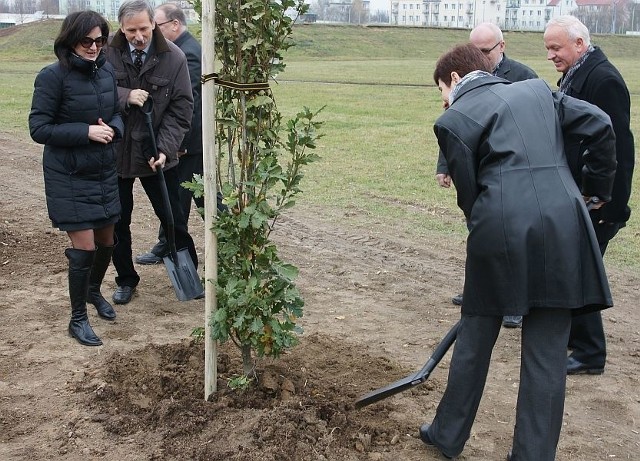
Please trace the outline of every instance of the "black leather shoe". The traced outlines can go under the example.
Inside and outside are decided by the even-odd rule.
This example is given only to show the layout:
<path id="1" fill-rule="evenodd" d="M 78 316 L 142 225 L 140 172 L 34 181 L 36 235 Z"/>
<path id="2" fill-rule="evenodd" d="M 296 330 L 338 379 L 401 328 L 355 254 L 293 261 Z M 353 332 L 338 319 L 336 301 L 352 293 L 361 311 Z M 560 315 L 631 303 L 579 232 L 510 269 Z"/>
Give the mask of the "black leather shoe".
<path id="1" fill-rule="evenodd" d="M 519 328 L 522 326 L 522 322 L 523 318 L 522 316 L 504 316 L 503 319 L 502 325 L 506 328 Z"/>
<path id="2" fill-rule="evenodd" d="M 137 256 L 135 260 L 136 264 L 147 265 L 154 265 L 163 263 L 163 258 L 151 252 L 149 252 Z"/>
<path id="3" fill-rule="evenodd" d="M 455 296 L 451 300 L 454 305 L 462 305 L 463 303 L 463 295 L 461 294 L 459 294 Z"/>
<path id="4" fill-rule="evenodd" d="M 429 436 L 428 431 L 430 427 L 430 424 L 425 424 L 420 427 L 419 433 L 420 437 L 424 444 L 430 446 L 435 447 L 437 448 Z M 445 454 L 441 452 L 441 453 L 444 457 L 448 459 L 452 459 L 452 457 L 448 456 Z"/>
<path id="5" fill-rule="evenodd" d="M 599 375 L 603 374 L 604 370 L 604 366 L 594 366 L 587 364 L 583 363 L 579 361 L 573 357 L 569 356 L 567 359 L 567 374 L 570 375 L 584 374 L 595 375 Z"/>
<path id="6" fill-rule="evenodd" d="M 115 304 L 126 304 L 130 302 L 132 298 L 136 288 L 128 286 L 118 286 L 114 293 L 112 298 Z"/>

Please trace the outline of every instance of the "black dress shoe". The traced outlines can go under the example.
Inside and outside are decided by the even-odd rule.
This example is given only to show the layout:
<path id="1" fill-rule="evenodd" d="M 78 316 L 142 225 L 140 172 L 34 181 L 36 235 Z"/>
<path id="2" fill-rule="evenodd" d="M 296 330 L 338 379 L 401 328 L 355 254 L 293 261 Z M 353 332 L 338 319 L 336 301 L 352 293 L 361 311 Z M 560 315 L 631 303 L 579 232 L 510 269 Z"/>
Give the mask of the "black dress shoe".
<path id="1" fill-rule="evenodd" d="M 522 316 L 504 316 L 503 319 L 502 325 L 506 328 L 518 328 L 522 326 L 522 322 L 523 318 Z"/>
<path id="2" fill-rule="evenodd" d="M 463 303 L 463 294 L 459 294 L 455 296 L 451 300 L 454 305 L 462 305 Z"/>
<path id="3" fill-rule="evenodd" d="M 595 366 L 584 363 L 579 361 L 573 357 L 569 356 L 567 359 L 567 375 L 587 374 L 594 375 L 599 375 L 603 374 L 604 370 L 604 366 Z"/>
<path id="4" fill-rule="evenodd" d="M 424 444 L 430 446 L 435 447 L 437 448 L 431 439 L 428 433 L 429 427 L 430 429 L 430 424 L 425 424 L 421 426 L 419 431 L 420 437 Z M 441 453 L 444 457 L 448 459 L 452 459 L 454 457 L 451 457 L 441 452 Z"/>
<path id="5" fill-rule="evenodd" d="M 147 265 L 154 265 L 163 263 L 163 258 L 151 252 L 148 252 L 137 256 L 135 260 L 136 264 Z"/>
<path id="6" fill-rule="evenodd" d="M 128 286 L 118 286 L 114 293 L 112 298 L 115 304 L 126 304 L 130 302 L 132 298 L 136 288 Z"/>

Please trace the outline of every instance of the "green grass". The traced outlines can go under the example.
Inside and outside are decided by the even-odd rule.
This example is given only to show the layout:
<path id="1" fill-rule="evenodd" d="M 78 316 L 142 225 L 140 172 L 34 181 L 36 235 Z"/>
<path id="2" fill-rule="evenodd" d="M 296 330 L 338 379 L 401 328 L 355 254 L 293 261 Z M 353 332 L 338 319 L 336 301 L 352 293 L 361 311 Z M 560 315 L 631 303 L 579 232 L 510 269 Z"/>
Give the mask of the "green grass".
<path id="1" fill-rule="evenodd" d="M 467 41 L 468 30 L 305 25 L 294 28 L 293 38 L 299 44 L 288 51 L 285 60 L 287 67 L 273 86 L 278 107 L 289 118 L 305 105 L 314 110 L 326 105 L 319 118 L 326 121 L 318 147 L 322 160 L 308 167 L 302 186 L 305 192 L 298 202 L 322 213 L 324 209 L 345 210 L 334 219 L 349 215 L 349 222 L 405 234 L 414 238 L 444 237 L 462 241 L 466 233 L 463 218 L 455 203 L 455 191 L 438 188 L 434 179 L 437 147 L 431 126 L 442 110 L 439 94 L 432 81 L 433 66 L 439 55 L 453 45 Z M 19 30 L 16 34 L 0 36 L 0 97 L 3 101 L 0 122 L 3 131 L 28 137 L 27 122 L 34 77 L 38 70 L 53 59 L 52 44 L 60 25 L 60 21 L 48 21 Z M 624 76 L 632 94 L 632 130 L 640 140 L 640 37 L 594 36 L 593 43 L 600 45 Z M 640 268 L 640 197 L 638 192 L 639 172 L 635 177 L 631 220 L 612 242 L 607 253 L 607 264 L 636 269 Z M 541 33 L 510 32 L 505 34 L 508 55 L 529 65 L 554 88 L 559 75 L 546 57 Z"/>

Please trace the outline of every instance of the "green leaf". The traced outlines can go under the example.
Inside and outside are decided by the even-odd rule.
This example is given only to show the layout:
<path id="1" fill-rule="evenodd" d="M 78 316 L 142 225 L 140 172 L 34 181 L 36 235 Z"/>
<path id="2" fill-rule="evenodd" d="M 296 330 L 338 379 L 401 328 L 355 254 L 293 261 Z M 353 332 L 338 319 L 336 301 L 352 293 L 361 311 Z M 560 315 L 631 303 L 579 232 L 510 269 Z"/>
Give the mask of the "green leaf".
<path id="1" fill-rule="evenodd" d="M 278 275 L 285 278 L 290 281 L 295 279 L 298 275 L 299 271 L 298 268 L 290 264 L 280 263 L 282 264 L 274 264 L 274 268 Z"/>
<path id="2" fill-rule="evenodd" d="M 264 95 L 260 96 L 257 96 L 252 99 L 248 101 L 246 107 L 249 108 L 264 106 L 271 104 L 273 104 L 273 100 L 271 97 Z"/>

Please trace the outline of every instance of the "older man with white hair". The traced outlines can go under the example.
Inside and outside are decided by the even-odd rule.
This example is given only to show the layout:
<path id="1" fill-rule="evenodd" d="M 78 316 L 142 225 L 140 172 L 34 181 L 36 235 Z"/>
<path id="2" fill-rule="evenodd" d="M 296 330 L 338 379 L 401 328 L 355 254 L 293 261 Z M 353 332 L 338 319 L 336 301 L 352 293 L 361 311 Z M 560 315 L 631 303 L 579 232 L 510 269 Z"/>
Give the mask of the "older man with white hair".
<path id="1" fill-rule="evenodd" d="M 560 91 L 568 95 L 588 102 L 597 106 L 610 116 L 616 137 L 616 155 L 617 167 L 611 201 L 597 210 L 592 210 L 590 215 L 603 256 L 608 243 L 626 223 L 631 213 L 628 203 L 631 192 L 633 171 L 635 162 L 634 140 L 630 127 L 630 94 L 620 73 L 607 58 L 600 48 L 591 44 L 589 30 L 580 20 L 572 16 L 562 16 L 552 19 L 547 25 L 543 37 L 548 59 L 553 62 L 557 71 L 563 73 L 558 83 Z M 573 318 L 568 348 L 572 350 L 567 363 L 567 374 L 603 374 L 606 358 L 606 344 L 601 314 L 597 312 Z M 579 182 L 584 159 L 585 149 L 578 138 L 565 143 L 566 152 L 574 178 Z"/>

